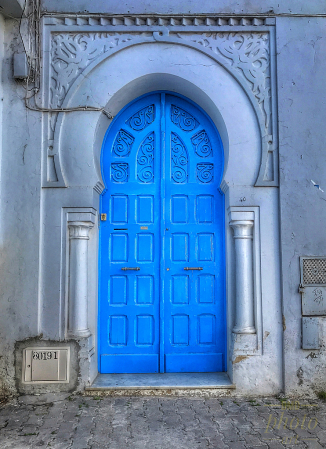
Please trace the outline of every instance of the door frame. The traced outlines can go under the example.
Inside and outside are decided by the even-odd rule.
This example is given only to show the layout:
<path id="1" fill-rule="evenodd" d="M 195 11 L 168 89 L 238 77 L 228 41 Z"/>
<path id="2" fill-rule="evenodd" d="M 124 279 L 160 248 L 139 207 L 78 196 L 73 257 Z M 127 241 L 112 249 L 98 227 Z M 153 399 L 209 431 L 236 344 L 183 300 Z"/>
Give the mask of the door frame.
<path id="1" fill-rule="evenodd" d="M 101 176 L 104 184 L 104 188 L 100 194 L 99 207 L 99 217 L 101 213 L 103 195 L 108 192 L 110 187 L 110 181 L 105 179 L 103 171 L 103 157 L 106 138 L 110 132 L 113 123 L 117 121 L 122 114 L 126 110 L 134 103 L 144 98 L 154 94 L 166 94 L 181 98 L 191 104 L 201 112 L 211 124 L 219 138 L 222 149 L 222 168 L 219 183 L 218 191 L 222 196 L 222 228 L 223 232 L 222 239 L 223 265 L 222 269 L 223 279 L 223 309 L 224 327 L 223 344 L 224 350 L 223 354 L 224 360 L 224 372 L 228 371 L 228 326 L 227 295 L 227 288 L 226 267 L 227 263 L 226 254 L 226 236 L 225 203 L 225 190 L 221 188 L 225 166 L 225 159 L 224 148 L 222 140 L 214 122 L 203 108 L 189 98 L 181 94 L 166 90 L 151 91 L 137 97 L 123 106 L 113 119 L 106 131 L 102 142 L 100 160 Z M 160 276 L 159 283 L 160 287 L 159 296 L 159 323 L 160 327 L 159 332 L 159 373 L 164 373 L 165 364 L 164 359 L 164 351 L 162 351 L 162 343 L 164 346 L 164 307 L 162 307 L 162 296 L 164 297 L 164 273 L 162 261 L 162 237 L 160 234 L 160 267 L 159 272 Z M 101 349 L 101 322 L 100 318 L 101 312 L 101 295 L 100 280 L 102 275 L 101 270 L 101 254 L 102 236 L 100 223 L 99 219 L 99 235 L 98 242 L 99 246 L 98 253 L 98 310 L 97 327 L 98 349 L 97 353 L 98 357 L 98 369 L 100 373 Z M 161 184 L 165 181 L 161 174 L 160 179 Z M 161 194 L 160 203 L 160 210 L 162 209 L 161 198 Z M 161 147 L 162 149 L 162 137 L 160 137 Z"/>

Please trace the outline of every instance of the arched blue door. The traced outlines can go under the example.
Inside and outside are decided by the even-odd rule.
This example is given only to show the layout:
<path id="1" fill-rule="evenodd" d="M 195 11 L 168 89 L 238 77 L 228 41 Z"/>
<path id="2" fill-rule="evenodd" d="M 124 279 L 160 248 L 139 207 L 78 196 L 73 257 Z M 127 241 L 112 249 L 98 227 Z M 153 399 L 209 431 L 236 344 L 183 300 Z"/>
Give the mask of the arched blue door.
<path id="1" fill-rule="evenodd" d="M 203 111 L 185 98 L 167 93 L 160 92 L 144 96 L 124 108 L 114 120 L 107 132 L 102 149 L 102 172 L 106 187 L 101 199 L 101 213 L 107 214 L 107 220 L 100 223 L 100 285 L 99 321 L 100 373 L 207 372 L 224 371 L 226 367 L 225 353 L 226 343 L 224 227 L 224 197 L 219 190 L 223 169 L 223 148 L 215 127 Z"/>

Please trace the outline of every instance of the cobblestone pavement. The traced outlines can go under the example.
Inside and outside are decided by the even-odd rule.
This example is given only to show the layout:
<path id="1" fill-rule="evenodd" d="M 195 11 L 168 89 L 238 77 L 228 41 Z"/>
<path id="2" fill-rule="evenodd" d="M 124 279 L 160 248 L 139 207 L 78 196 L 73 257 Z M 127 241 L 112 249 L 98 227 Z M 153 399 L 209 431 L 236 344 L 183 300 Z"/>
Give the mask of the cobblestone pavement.
<path id="1" fill-rule="evenodd" d="M 42 396 L 22 396 L 9 402 L 0 408 L 0 449 L 15 448 L 24 449 L 41 447 L 83 449 L 89 448 L 96 449 L 104 448 L 117 449 L 159 449 L 230 448 L 234 449 L 251 448 L 326 448 L 326 403 L 318 400 L 300 401 L 296 405 L 288 400 L 286 405 L 275 398 L 253 400 L 228 398 L 148 397 L 96 397 L 44 395 Z"/>

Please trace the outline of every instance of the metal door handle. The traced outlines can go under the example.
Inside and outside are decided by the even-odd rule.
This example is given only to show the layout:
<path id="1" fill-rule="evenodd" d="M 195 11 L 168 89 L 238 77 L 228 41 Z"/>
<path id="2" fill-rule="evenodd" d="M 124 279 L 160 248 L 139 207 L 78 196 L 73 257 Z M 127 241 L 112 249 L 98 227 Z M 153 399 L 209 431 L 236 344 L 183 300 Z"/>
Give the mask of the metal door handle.
<path id="1" fill-rule="evenodd" d="M 196 270 L 199 271 L 203 270 L 203 267 L 184 267 L 184 270 L 188 271 L 192 270 Z"/>
<path id="2" fill-rule="evenodd" d="M 140 267 L 122 267 L 121 270 L 126 271 L 132 270 L 133 271 L 139 271 L 140 269 Z"/>

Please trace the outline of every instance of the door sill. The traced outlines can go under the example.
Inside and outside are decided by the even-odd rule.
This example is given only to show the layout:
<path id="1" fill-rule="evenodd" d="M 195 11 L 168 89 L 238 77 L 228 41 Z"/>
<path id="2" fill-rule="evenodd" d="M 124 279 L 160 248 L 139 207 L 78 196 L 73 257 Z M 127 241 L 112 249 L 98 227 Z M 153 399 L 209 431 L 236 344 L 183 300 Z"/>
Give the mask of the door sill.
<path id="1" fill-rule="evenodd" d="M 85 388 L 86 395 L 93 395 L 97 394 L 102 395 L 122 394 L 127 395 L 130 391 L 131 396 L 137 392 L 138 395 L 163 394 L 175 394 L 180 391 L 191 393 L 192 391 L 196 394 L 209 389 L 208 394 L 219 393 L 223 390 L 227 390 L 236 389 L 235 385 L 231 382 L 226 372 L 217 372 L 213 373 L 175 373 L 153 374 L 99 374 L 91 386 Z"/>

